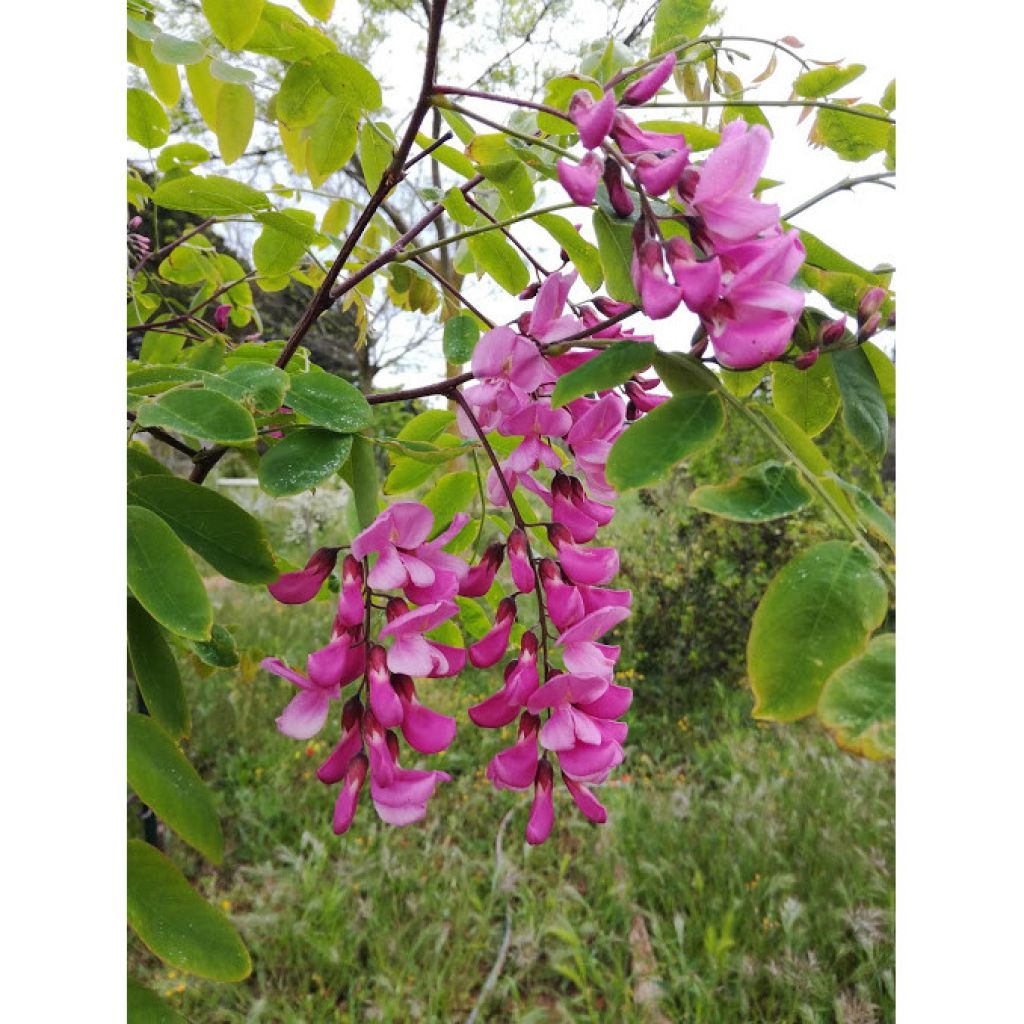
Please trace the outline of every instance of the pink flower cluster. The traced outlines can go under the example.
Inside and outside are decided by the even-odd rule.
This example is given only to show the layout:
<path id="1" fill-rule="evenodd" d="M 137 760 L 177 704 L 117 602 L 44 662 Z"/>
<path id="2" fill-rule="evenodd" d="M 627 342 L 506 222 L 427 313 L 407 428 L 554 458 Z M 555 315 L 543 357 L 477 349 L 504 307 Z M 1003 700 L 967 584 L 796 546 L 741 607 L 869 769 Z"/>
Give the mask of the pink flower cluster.
<path id="1" fill-rule="evenodd" d="M 736 120 L 724 126 L 719 143 L 700 165 L 690 164 L 690 151 L 684 136 L 645 131 L 618 107 L 613 90 L 606 91 L 598 101 L 589 92 L 580 90 L 570 100 L 569 114 L 588 153 L 577 165 L 563 159 L 557 165 L 559 179 L 570 197 L 582 206 L 594 203 L 599 180 L 603 178 L 612 207 L 623 218 L 634 213 L 634 199 L 622 180 L 625 168 L 644 201 L 634 228 L 632 275 L 645 313 L 654 320 L 668 317 L 682 304 L 699 316 L 722 365 L 735 369 L 755 367 L 783 355 L 803 308 L 803 293 L 789 285 L 806 255 L 796 231 L 782 231 L 777 205 L 761 203 L 753 194 L 768 156 L 770 136 L 765 127 Z M 651 71 L 628 87 L 621 98 L 624 106 L 646 102 L 665 84 L 674 69 L 675 55 L 669 54 Z M 685 226 L 690 241 L 678 234 L 666 240 L 646 196 L 667 196 L 681 211 L 668 219 Z"/>

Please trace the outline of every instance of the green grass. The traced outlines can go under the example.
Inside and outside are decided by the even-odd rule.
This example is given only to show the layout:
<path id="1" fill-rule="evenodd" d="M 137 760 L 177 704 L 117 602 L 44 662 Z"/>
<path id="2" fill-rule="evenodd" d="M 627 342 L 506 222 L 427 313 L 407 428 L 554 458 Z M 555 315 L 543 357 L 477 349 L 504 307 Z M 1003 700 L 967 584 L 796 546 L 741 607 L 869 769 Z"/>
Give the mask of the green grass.
<path id="1" fill-rule="evenodd" d="M 312 774 L 335 740 L 336 721 L 309 745 L 278 735 L 272 724 L 293 688 L 256 669 L 254 657 L 236 671 L 187 676 L 195 722 L 187 753 L 216 793 L 227 838 L 224 863 L 214 869 L 172 837 L 168 849 L 208 897 L 229 910 L 253 954 L 254 974 L 241 985 L 220 985 L 174 974 L 132 938 L 129 957 L 133 970 L 194 1022 L 441 1022 L 466 1020 L 493 965 L 508 921 L 508 953 L 478 1021 L 872 1022 L 893 1020 L 893 774 L 891 768 L 847 757 L 813 724 L 771 729 L 752 722 L 747 692 L 721 684 L 688 720 L 655 711 L 632 716 L 627 761 L 600 794 L 609 807 L 610 823 L 596 828 L 581 818 L 564 792 L 556 795 L 556 824 L 548 844 L 530 849 L 523 840 L 529 796 L 494 792 L 482 775 L 489 756 L 512 739 L 471 727 L 464 709 L 496 684 L 486 673 L 424 685 L 425 702 L 459 716 L 459 736 L 446 754 L 421 761 L 453 774 L 431 802 L 426 821 L 399 831 L 380 824 L 366 795 L 352 830 L 339 839 L 330 830 L 334 794 Z M 283 609 L 262 593 L 221 590 L 218 620 L 234 628 L 242 647 L 298 659 L 328 628 L 330 604 Z M 660 1017 L 641 998 L 658 985 Z M 507 813 L 499 864 L 494 840 Z M 645 957 L 644 930 L 654 959 Z"/>

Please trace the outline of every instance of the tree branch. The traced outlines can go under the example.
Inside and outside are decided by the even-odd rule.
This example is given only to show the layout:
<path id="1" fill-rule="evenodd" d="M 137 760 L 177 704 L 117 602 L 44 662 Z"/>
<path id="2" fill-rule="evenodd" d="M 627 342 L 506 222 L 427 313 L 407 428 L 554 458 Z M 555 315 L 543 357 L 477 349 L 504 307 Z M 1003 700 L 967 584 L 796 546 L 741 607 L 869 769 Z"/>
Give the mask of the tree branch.
<path id="1" fill-rule="evenodd" d="M 782 219 L 787 220 L 806 210 L 831 195 L 846 190 L 852 190 L 857 185 L 867 183 L 875 183 L 891 189 L 896 187 L 885 179 L 895 177 L 895 172 L 881 172 L 873 174 L 865 175 L 853 178 L 847 177 L 829 187 L 783 215 Z"/>

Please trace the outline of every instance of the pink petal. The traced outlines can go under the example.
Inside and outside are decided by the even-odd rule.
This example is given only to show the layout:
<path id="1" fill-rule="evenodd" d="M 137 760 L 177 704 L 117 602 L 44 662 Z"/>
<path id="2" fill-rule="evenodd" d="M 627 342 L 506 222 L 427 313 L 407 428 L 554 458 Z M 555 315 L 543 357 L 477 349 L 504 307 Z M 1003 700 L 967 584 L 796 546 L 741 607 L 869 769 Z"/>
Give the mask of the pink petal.
<path id="1" fill-rule="evenodd" d="M 291 604 L 305 603 L 315 597 L 323 583 L 333 570 L 337 560 L 338 548 L 321 548 L 314 552 L 302 571 L 283 574 L 273 583 L 268 586 L 269 593 L 280 603 Z"/>
<path id="2" fill-rule="evenodd" d="M 563 545 L 558 548 L 559 560 L 567 576 L 576 584 L 597 585 L 609 582 L 619 570 L 619 559 L 617 550 L 611 547 L 589 548 L 577 548 L 571 545 Z"/>
<path id="3" fill-rule="evenodd" d="M 627 711 L 632 702 L 633 692 L 630 688 L 610 683 L 607 688 L 601 696 L 589 703 L 579 705 L 580 710 L 596 718 L 607 719 L 617 719 Z"/>
<path id="4" fill-rule="evenodd" d="M 668 53 L 652 70 L 632 83 L 624 92 L 622 98 L 623 103 L 634 105 L 644 103 L 655 95 L 671 76 L 677 59 L 674 53 Z"/>
<path id="5" fill-rule="evenodd" d="M 265 658 L 260 662 L 260 667 L 271 673 L 287 680 L 304 690 L 312 690 L 312 684 L 305 676 L 290 668 L 279 658 Z"/>
<path id="6" fill-rule="evenodd" d="M 548 837 L 553 824 L 553 772 L 547 760 L 539 762 L 535 779 L 535 791 L 526 831 L 526 841 L 532 845 L 542 844 Z"/>
<path id="7" fill-rule="evenodd" d="M 556 164 L 558 179 L 565 191 L 573 202 L 581 206 L 588 206 L 592 204 L 596 196 L 598 182 L 600 179 L 603 167 L 603 161 L 596 153 L 588 152 L 578 165 L 564 159 L 558 160 Z"/>
<path id="8" fill-rule="evenodd" d="M 500 728 L 508 724 L 516 718 L 520 710 L 520 706 L 509 699 L 507 692 L 504 687 L 481 702 L 468 708 L 469 718 L 478 726 L 482 728 Z"/>
<path id="9" fill-rule="evenodd" d="M 333 818 L 333 831 L 337 834 L 344 834 L 351 825 L 357 809 L 359 796 L 364 783 L 368 767 L 367 758 L 363 755 L 358 755 L 352 759 L 345 774 L 345 781 L 336 801 Z"/>
<path id="10" fill-rule="evenodd" d="M 616 111 L 615 95 L 612 91 L 605 92 L 596 103 L 588 91 L 581 90 L 574 94 L 570 102 L 569 112 L 578 129 L 581 143 L 588 149 L 594 149 L 600 145 L 611 129 Z"/>
<path id="11" fill-rule="evenodd" d="M 591 791 L 567 775 L 562 771 L 562 778 L 574 801 L 583 814 L 591 821 L 601 825 L 607 821 L 607 812 L 603 805 L 595 798 Z"/>
<path id="12" fill-rule="evenodd" d="M 292 738 L 303 740 L 315 736 L 323 726 L 327 718 L 329 707 L 329 697 L 321 691 L 304 690 L 299 692 L 288 704 L 282 713 L 276 720 L 278 731 Z"/>
<path id="13" fill-rule="evenodd" d="M 378 558 L 368 575 L 367 581 L 370 587 L 377 590 L 391 590 L 402 586 L 408 578 L 408 573 L 397 549 L 392 544 L 385 544 L 382 548 Z"/>

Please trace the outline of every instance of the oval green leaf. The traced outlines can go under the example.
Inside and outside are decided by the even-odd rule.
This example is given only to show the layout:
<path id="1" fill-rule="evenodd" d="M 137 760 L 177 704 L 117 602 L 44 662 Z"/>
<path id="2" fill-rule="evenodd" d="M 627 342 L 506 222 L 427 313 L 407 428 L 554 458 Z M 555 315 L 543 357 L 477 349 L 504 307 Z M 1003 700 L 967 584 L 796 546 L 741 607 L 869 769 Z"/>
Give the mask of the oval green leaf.
<path id="1" fill-rule="evenodd" d="M 176 739 L 188 735 L 191 725 L 190 713 L 176 660 L 159 625 L 134 598 L 128 598 L 127 610 L 128 652 L 135 680 L 149 713 Z"/>
<path id="2" fill-rule="evenodd" d="M 132 444 L 126 450 L 127 478 L 130 481 L 138 477 L 156 474 L 161 475 L 171 475 L 171 471 L 166 466 L 151 455 Z"/>
<path id="3" fill-rule="evenodd" d="M 169 132 L 169 120 L 166 112 L 159 102 L 146 91 L 130 87 L 127 91 L 127 133 L 132 140 L 147 149 L 156 149 L 166 142 Z"/>
<path id="4" fill-rule="evenodd" d="M 529 273 L 524 262 L 516 251 L 496 229 L 471 236 L 466 239 L 467 246 L 478 266 L 492 278 L 503 289 L 513 295 L 517 295 L 529 284 Z"/>
<path id="5" fill-rule="evenodd" d="M 614 221 L 604 210 L 596 209 L 593 215 L 593 225 L 598 245 L 599 255 L 608 294 L 612 299 L 640 306 L 641 302 L 632 279 L 631 264 L 633 251 L 632 242 L 632 227 L 629 223 Z"/>
<path id="6" fill-rule="evenodd" d="M 364 529 L 374 521 L 379 511 L 379 480 L 377 466 L 371 442 L 361 435 L 354 435 L 352 453 L 345 478 L 353 490 L 358 523 Z"/>
<path id="7" fill-rule="evenodd" d="M 141 799 L 184 840 L 213 862 L 219 863 L 223 854 L 223 835 L 210 791 L 169 735 L 149 716 L 129 712 L 127 720 L 127 775 L 129 785 Z"/>
<path id="8" fill-rule="evenodd" d="M 607 464 L 607 478 L 615 489 L 624 490 L 649 485 L 664 477 L 673 465 L 703 447 L 713 439 L 723 425 L 724 417 L 721 402 L 717 395 L 705 392 L 691 392 L 681 394 L 660 405 L 627 428 L 612 447 Z"/>
<path id="9" fill-rule="evenodd" d="M 771 364 L 772 392 L 773 405 L 802 429 L 809 437 L 817 436 L 831 423 L 840 405 L 839 389 L 830 359 L 820 357 L 809 369 L 801 370 L 787 364 L 775 362 Z"/>
<path id="10" fill-rule="evenodd" d="M 221 159 L 226 164 L 231 164 L 243 154 L 252 134 L 255 121 L 255 97 L 252 90 L 246 85 L 231 83 L 223 83 L 217 98 L 215 131 L 218 139 Z"/>
<path id="11" fill-rule="evenodd" d="M 130 590 L 150 615 L 173 633 L 195 640 L 208 640 L 212 624 L 212 610 L 202 581 L 185 547 L 168 525 L 152 511 L 138 506 L 130 506 L 127 510 L 128 539 L 127 560 L 127 581 Z"/>
<path id="12" fill-rule="evenodd" d="M 193 213 L 204 217 L 215 216 L 229 216 L 242 213 L 255 213 L 270 207 L 270 201 L 265 194 L 241 182 L 217 175 L 199 176 L 193 174 L 162 182 L 154 191 L 153 200 L 157 205 Z"/>
<path id="13" fill-rule="evenodd" d="M 741 522 L 763 522 L 789 515 L 807 506 L 812 501 L 812 494 L 803 484 L 799 473 L 793 468 L 778 462 L 766 462 L 747 470 L 725 484 L 698 487 L 689 496 L 690 506 L 711 514 Z"/>
<path id="14" fill-rule="evenodd" d="M 166 521 L 180 539 L 225 577 L 246 584 L 271 583 L 278 575 L 270 545 L 260 522 L 234 502 L 214 490 L 174 476 L 149 476 L 133 481 L 128 488 L 128 502 L 150 509 Z"/>
<path id="15" fill-rule="evenodd" d="M 834 151 L 843 160 L 854 162 L 862 161 L 885 148 L 890 136 L 891 125 L 885 120 L 852 114 L 842 109 L 829 108 L 820 109 L 811 136 L 811 141 L 825 146 Z M 858 104 L 850 109 L 886 117 L 886 112 L 880 107 L 870 104 Z"/>
<path id="16" fill-rule="evenodd" d="M 249 975 L 252 966 L 249 955 L 236 929 L 225 916 L 206 902 L 191 886 L 176 866 L 156 849 L 139 840 L 130 840 L 128 844 L 128 917 L 130 925 L 149 949 L 166 963 L 181 970 L 217 981 L 240 981 Z"/>
<path id="17" fill-rule="evenodd" d="M 600 255 L 597 249 L 583 238 L 573 224 L 566 218 L 553 213 L 539 214 L 533 219 L 551 235 L 565 251 L 585 282 L 591 290 L 596 292 L 604 281 Z"/>
<path id="18" fill-rule="evenodd" d="M 754 615 L 747 648 L 747 670 L 755 698 L 754 717 L 775 721 L 794 721 L 815 711 L 824 683 L 834 671 L 863 651 L 871 634 L 883 621 L 888 605 L 886 585 L 867 552 L 852 543 L 830 541 L 813 546 L 797 555 L 772 579 Z"/>
<path id="19" fill-rule="evenodd" d="M 137 420 L 140 427 L 159 427 L 191 436 L 226 444 L 240 444 L 255 440 L 255 423 L 250 412 L 237 402 L 215 391 L 204 389 L 186 389 L 166 393 L 156 400 L 144 404 L 138 409 Z"/>
<path id="20" fill-rule="evenodd" d="M 303 60 L 292 64 L 286 73 L 277 96 L 276 112 L 278 119 L 290 128 L 312 125 L 329 96 L 310 60 Z"/>
<path id="21" fill-rule="evenodd" d="M 889 421 L 885 401 L 875 372 L 868 357 L 861 348 L 835 352 L 831 357 L 842 400 L 842 419 L 847 431 L 862 450 L 876 461 L 881 459 L 888 447 Z"/>
<path id="22" fill-rule="evenodd" d="M 189 641 L 189 646 L 195 655 L 205 664 L 215 668 L 232 668 L 239 664 L 239 657 L 235 638 L 226 628 L 218 624 L 214 624 L 209 642 Z"/>
<path id="23" fill-rule="evenodd" d="M 861 76 L 866 69 L 864 65 L 853 64 L 846 67 L 829 66 L 817 68 L 801 74 L 794 82 L 793 89 L 798 96 L 809 98 L 821 98 L 837 91 Z"/>
<path id="24" fill-rule="evenodd" d="M 258 477 L 261 488 L 274 497 L 294 495 L 313 488 L 338 471 L 348 460 L 352 446 L 352 436 L 325 430 L 312 428 L 294 430 L 261 457 L 258 469 Z"/>
<path id="25" fill-rule="evenodd" d="M 310 130 L 307 159 L 311 180 L 317 188 L 332 174 L 342 168 L 356 151 L 359 109 L 332 95 L 324 103 Z"/>
<path id="26" fill-rule="evenodd" d="M 468 471 L 459 471 L 442 476 L 421 500 L 434 514 L 434 525 L 429 537 L 434 538 L 449 525 L 456 514 L 467 510 L 478 493 L 478 485 L 476 473 Z"/>
<path id="27" fill-rule="evenodd" d="M 614 388 L 650 366 L 656 353 L 655 348 L 648 343 L 626 341 L 615 343 L 567 374 L 559 378 L 551 397 L 552 408 L 558 408 L 575 399 L 590 393 Z"/>
<path id="28" fill-rule="evenodd" d="M 370 407 L 365 398 L 353 385 L 341 378 L 325 372 L 311 372 L 293 377 L 289 393 L 289 405 L 299 414 L 309 419 L 313 424 L 342 433 L 353 433 L 368 426 L 372 417 Z"/>
<path id="29" fill-rule="evenodd" d="M 251 404 L 256 410 L 275 411 L 281 406 L 290 383 L 289 375 L 277 366 L 250 362 L 230 367 L 219 376 L 209 375 L 204 379 L 205 386 L 212 390 L 222 390 L 231 397 Z"/>
<path id="30" fill-rule="evenodd" d="M 158 60 L 168 64 L 183 65 L 191 65 L 203 60 L 206 55 L 205 47 L 194 41 L 180 38 L 166 33 L 161 33 L 153 42 L 152 53 Z"/>
<path id="31" fill-rule="evenodd" d="M 896 710 L 895 675 L 895 634 L 887 633 L 873 638 L 863 654 L 839 668 L 825 683 L 817 707 L 818 718 L 832 734 L 840 747 L 875 760 L 895 758 L 895 714 Z"/>
<path id="32" fill-rule="evenodd" d="M 443 350 L 446 360 L 450 363 L 456 365 L 462 365 L 471 359 L 475 346 L 480 336 L 480 327 L 475 317 L 466 313 L 461 313 L 447 320 L 444 325 L 443 344 Z"/>
<path id="33" fill-rule="evenodd" d="M 253 35 L 260 20 L 264 5 L 264 0 L 202 0 L 202 9 L 214 33 L 222 44 L 230 50 L 240 51 Z"/>

